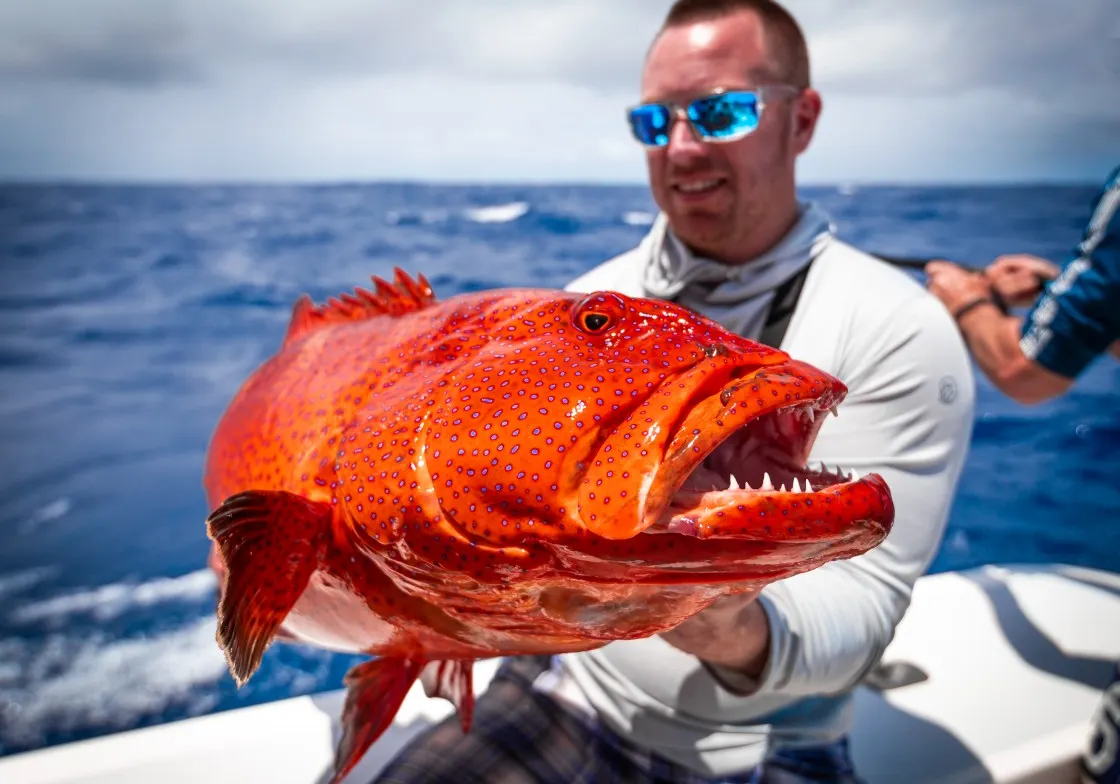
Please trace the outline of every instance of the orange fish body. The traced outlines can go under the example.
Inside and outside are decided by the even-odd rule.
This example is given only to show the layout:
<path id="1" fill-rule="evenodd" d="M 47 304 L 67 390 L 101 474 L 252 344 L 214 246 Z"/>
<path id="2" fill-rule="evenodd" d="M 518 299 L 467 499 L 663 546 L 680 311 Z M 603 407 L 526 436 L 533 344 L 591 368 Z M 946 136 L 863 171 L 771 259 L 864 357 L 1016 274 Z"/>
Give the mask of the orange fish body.
<path id="1" fill-rule="evenodd" d="M 212 439 L 205 474 L 216 567 L 224 576 L 217 635 L 238 684 L 250 677 L 274 637 L 378 657 L 351 670 L 335 780 L 341 780 L 389 724 L 408 690 L 424 669 L 425 688 L 456 703 L 465 732 L 472 710 L 471 665 L 478 657 L 585 650 L 670 629 L 721 597 L 865 552 L 886 538 L 894 518 L 890 493 L 880 477 L 853 478 L 803 465 L 823 418 L 847 393 L 841 381 L 670 303 L 601 292 L 589 296 L 552 290 L 496 290 L 436 302 L 428 282 L 398 273 L 394 285 L 375 278 L 376 292 L 360 290 L 318 307 L 301 297 L 280 351 L 253 374 L 232 400 Z"/>

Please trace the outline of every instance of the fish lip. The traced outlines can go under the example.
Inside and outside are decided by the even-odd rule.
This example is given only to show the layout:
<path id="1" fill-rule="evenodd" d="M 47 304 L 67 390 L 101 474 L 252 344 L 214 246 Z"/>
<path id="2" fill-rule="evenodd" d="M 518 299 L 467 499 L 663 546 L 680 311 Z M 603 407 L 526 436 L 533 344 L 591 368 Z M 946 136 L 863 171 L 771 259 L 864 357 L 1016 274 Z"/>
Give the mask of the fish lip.
<path id="1" fill-rule="evenodd" d="M 832 470 L 808 467 L 805 463 L 827 414 L 836 412 L 848 389 L 839 380 L 807 364 L 793 360 L 762 367 L 746 373 L 734 372 L 717 392 L 696 397 L 670 441 L 678 446 L 668 449 L 653 483 L 661 486 L 649 495 L 649 502 L 642 510 L 642 530 L 652 533 L 671 531 L 704 537 L 718 534 L 701 526 L 691 531 L 687 524 L 691 510 L 683 502 L 705 495 L 702 487 L 696 487 L 696 478 L 718 478 L 704 502 L 712 508 L 714 495 L 729 510 L 758 502 L 765 495 L 768 503 L 797 506 L 806 499 L 828 500 L 821 493 L 842 494 L 845 500 L 859 499 L 862 517 L 845 519 L 854 529 L 864 526 L 873 539 L 881 539 L 893 524 L 894 508 L 888 487 L 878 475 L 859 478 L 842 469 Z M 695 412 L 725 418 L 736 422 L 714 439 L 710 434 L 718 431 L 709 422 L 709 436 L 689 440 L 687 431 L 697 432 L 705 426 Z M 748 416 L 735 415 L 734 408 L 749 401 L 754 409 Z M 772 472 L 772 488 L 764 488 L 763 477 Z M 689 454 L 688 448 L 701 441 L 702 452 Z M 729 478 L 738 474 L 737 489 L 729 489 Z M 806 480 L 814 483 L 812 495 L 801 486 Z M 738 455 L 734 450 L 744 445 L 751 448 Z M 740 472 L 731 464 L 737 459 L 744 469 Z"/>
<path id="2" fill-rule="evenodd" d="M 683 534 L 699 538 L 748 538 L 788 543 L 822 541 L 819 536 L 800 537 L 786 533 L 769 531 L 753 524 L 745 531 L 740 527 L 722 532 L 710 525 L 697 522 L 697 516 L 709 517 L 723 510 L 751 508 L 779 509 L 799 506 L 808 502 L 820 505 L 838 499 L 841 505 L 853 499 L 861 500 L 870 513 L 850 516 L 843 520 L 844 532 L 833 537 L 833 541 L 862 536 L 882 540 L 892 528 L 895 514 L 893 499 L 883 478 L 877 472 L 862 476 L 853 472 L 843 480 L 827 484 L 813 485 L 811 489 L 786 489 L 782 487 L 766 489 L 747 488 L 684 493 L 676 496 L 657 522 L 644 530 L 644 534 Z M 878 503 L 868 504 L 868 499 L 873 499 Z"/>
<path id="3" fill-rule="evenodd" d="M 684 408 L 684 413 L 675 424 L 662 460 L 650 482 L 651 487 L 643 497 L 639 512 L 642 531 L 657 522 L 679 490 L 712 454 L 757 422 L 797 416 L 800 411 L 809 421 L 808 426 L 797 426 L 796 454 L 787 453 L 783 456 L 795 463 L 802 462 L 809 452 L 827 413 L 836 408 L 846 395 L 847 389 L 839 380 L 805 363 L 787 358 L 776 363 L 762 365 L 739 361 L 713 376 L 717 383 L 700 387 Z M 753 395 L 754 399 L 748 408 L 745 398 Z M 734 422 L 734 427 L 725 427 L 727 421 Z M 786 387 L 793 392 L 778 392 Z"/>
<path id="4" fill-rule="evenodd" d="M 722 473 L 723 485 L 695 488 L 696 473 L 714 456 L 725 457 L 724 450 L 747 444 L 755 452 L 733 453 L 732 457 L 770 460 L 766 465 L 778 475 L 780 465 L 789 476 L 811 472 L 804 464 L 827 413 L 836 407 L 847 394 L 847 386 L 831 375 L 780 352 L 761 346 L 743 348 L 733 343 L 727 353 L 700 347 L 704 358 L 686 370 L 667 379 L 600 442 L 591 458 L 592 470 L 580 473 L 579 511 L 582 527 L 593 534 L 611 540 L 627 539 L 650 529 L 656 534 L 667 511 L 671 520 L 680 510 L 680 491 L 725 490 L 731 473 L 748 479 L 735 467 Z M 837 482 L 814 473 L 813 479 L 825 488 Z M 884 505 L 877 502 L 870 516 L 885 518 Z M 625 485 L 629 472 L 635 472 L 638 487 Z M 711 531 L 697 529 L 697 535 L 712 536 Z"/>
<path id="5" fill-rule="evenodd" d="M 830 541 L 837 546 L 857 539 L 869 544 L 864 550 L 882 541 L 893 527 L 895 508 L 889 488 L 878 473 L 863 475 L 838 467 L 829 470 L 822 462 L 818 468 L 788 460 L 786 455 L 758 451 L 750 453 L 743 459 L 767 466 L 762 479 L 734 478 L 734 488 L 722 476 L 719 466 L 709 466 L 708 461 L 722 447 L 733 442 L 739 434 L 750 432 L 752 428 L 779 422 L 783 418 L 803 417 L 807 407 L 817 413 L 821 406 L 777 406 L 752 418 L 725 439 L 703 459 L 698 461 L 663 506 L 658 518 L 642 531 L 654 535 L 668 533 L 683 534 L 699 538 L 747 538 L 784 543 L 823 541 L 816 532 L 805 539 L 791 533 L 780 532 L 749 518 L 752 510 L 763 510 L 769 514 L 785 509 L 783 514 L 817 504 L 819 509 L 831 509 L 831 516 L 841 522 Z M 799 434 L 801 451 L 809 453 L 824 418 L 814 414 L 814 420 L 803 426 Z M 723 530 L 698 520 L 736 515 L 737 509 L 739 521 Z M 713 488 L 705 489 L 701 483 L 713 480 Z M 697 485 L 696 475 L 707 473 Z M 735 478 L 735 468 L 727 474 Z"/>

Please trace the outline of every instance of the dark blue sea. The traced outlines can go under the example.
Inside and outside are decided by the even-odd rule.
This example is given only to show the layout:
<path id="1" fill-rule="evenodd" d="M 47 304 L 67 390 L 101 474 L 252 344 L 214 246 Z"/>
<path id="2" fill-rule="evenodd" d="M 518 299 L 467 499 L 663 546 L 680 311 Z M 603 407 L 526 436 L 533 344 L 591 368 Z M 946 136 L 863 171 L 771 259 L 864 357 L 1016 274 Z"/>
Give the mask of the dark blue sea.
<path id="1" fill-rule="evenodd" d="M 214 581 L 204 567 L 208 547 L 201 473 L 208 438 L 225 405 L 248 374 L 278 347 L 294 300 L 305 290 L 319 301 L 400 267 L 427 275 L 440 295 L 511 285 L 558 286 L 639 240 L 652 220 L 653 204 L 643 187 L 464 187 L 383 184 L 323 187 L 0 187 L 0 667 L 0 754 L 337 687 L 345 670 L 358 659 L 282 644 L 271 647 L 260 672 L 238 691 L 214 642 Z M 1120 570 L 1120 363 L 1102 359 L 1063 400 L 1030 409 L 1008 402 L 978 375 L 979 402 L 972 450 L 934 572 L 994 562 L 1060 562 Z M 1087 187 L 881 188 L 806 189 L 834 216 L 841 237 L 884 255 L 939 256 L 977 263 L 1017 250 L 1064 262 L 1087 222 L 1094 188 Z"/>

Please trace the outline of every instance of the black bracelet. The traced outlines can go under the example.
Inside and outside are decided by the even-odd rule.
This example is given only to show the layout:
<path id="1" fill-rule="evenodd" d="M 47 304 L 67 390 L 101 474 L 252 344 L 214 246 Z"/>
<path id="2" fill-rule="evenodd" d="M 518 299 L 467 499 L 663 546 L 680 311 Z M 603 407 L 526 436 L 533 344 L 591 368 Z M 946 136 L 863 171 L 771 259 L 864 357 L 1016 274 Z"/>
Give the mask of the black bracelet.
<path id="1" fill-rule="evenodd" d="M 954 319 L 958 321 L 966 314 L 975 308 L 985 304 L 990 304 L 996 307 L 996 304 L 990 296 L 985 295 L 976 298 L 970 301 L 963 306 L 957 309 L 953 314 Z"/>
<path id="2" fill-rule="evenodd" d="M 998 291 L 993 288 L 990 295 L 993 303 L 1001 312 L 1004 316 L 1009 313 L 1009 309 L 1008 305 Z"/>

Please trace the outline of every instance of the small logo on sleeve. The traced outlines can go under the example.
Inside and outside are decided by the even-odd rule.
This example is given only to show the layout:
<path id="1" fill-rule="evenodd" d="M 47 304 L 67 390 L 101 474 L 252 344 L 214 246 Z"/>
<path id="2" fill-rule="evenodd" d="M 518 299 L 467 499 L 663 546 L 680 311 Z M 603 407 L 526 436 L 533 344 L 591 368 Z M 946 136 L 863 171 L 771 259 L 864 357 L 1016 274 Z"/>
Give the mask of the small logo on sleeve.
<path id="1" fill-rule="evenodd" d="M 939 384 L 939 399 L 941 403 L 948 405 L 954 402 L 958 395 L 958 389 L 957 384 L 954 378 L 950 376 L 945 376 L 940 379 Z"/>

